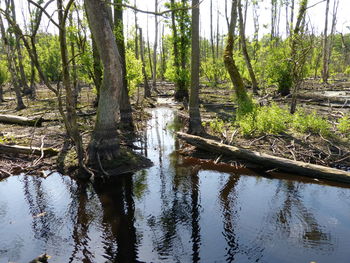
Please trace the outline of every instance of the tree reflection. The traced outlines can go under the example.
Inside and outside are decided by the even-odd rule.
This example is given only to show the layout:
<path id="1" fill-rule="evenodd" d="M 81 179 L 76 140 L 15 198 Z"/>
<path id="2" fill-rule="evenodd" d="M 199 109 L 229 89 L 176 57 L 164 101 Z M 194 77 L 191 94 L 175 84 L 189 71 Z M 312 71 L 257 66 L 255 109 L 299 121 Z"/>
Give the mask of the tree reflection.
<path id="1" fill-rule="evenodd" d="M 98 196 L 102 206 L 103 214 L 104 240 L 104 245 L 105 253 L 109 260 L 113 262 L 136 262 L 137 253 L 136 246 L 137 248 L 136 230 L 134 224 L 134 214 L 135 210 L 133 198 L 133 184 L 131 176 L 124 176 L 108 182 L 100 182 L 94 185 L 95 190 Z"/>
<path id="2" fill-rule="evenodd" d="M 330 244 L 330 234 L 323 232 L 322 228 L 318 223 L 316 218 L 310 210 L 304 205 L 303 198 L 300 192 L 303 188 L 304 184 L 302 183 L 287 181 L 281 181 L 277 190 L 276 195 L 280 194 L 280 193 L 284 194 L 284 200 L 282 205 L 276 213 L 275 219 L 277 228 L 288 237 L 296 230 L 291 228 L 297 221 L 301 221 L 299 225 L 301 228 L 299 231 L 303 234 L 299 236 L 302 240 L 301 241 L 305 247 L 311 246 L 313 247 L 317 247 L 327 243 L 328 247 Z"/>
<path id="3" fill-rule="evenodd" d="M 235 256 L 238 251 L 238 246 L 236 234 L 234 231 L 235 229 L 234 222 L 237 216 L 237 210 L 233 210 L 235 200 L 237 199 L 237 192 L 236 187 L 238 184 L 240 176 L 235 175 L 231 175 L 221 190 L 219 196 L 221 204 L 223 216 L 224 236 L 226 240 L 228 247 L 226 257 L 226 262 L 232 262 L 235 260 Z"/>

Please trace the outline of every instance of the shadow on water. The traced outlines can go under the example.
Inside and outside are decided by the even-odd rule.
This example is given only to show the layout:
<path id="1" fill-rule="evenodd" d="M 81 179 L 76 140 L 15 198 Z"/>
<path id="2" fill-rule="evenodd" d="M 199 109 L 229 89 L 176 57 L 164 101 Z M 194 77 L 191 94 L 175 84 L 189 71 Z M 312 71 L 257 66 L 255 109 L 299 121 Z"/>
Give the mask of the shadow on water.
<path id="1" fill-rule="evenodd" d="M 45 252 L 52 256 L 49 262 L 123 262 L 330 262 L 347 262 L 350 255 L 350 225 L 348 221 L 350 214 L 349 189 L 340 185 L 325 185 L 321 182 L 276 174 L 269 178 L 260 176 L 252 171 L 183 157 L 176 152 L 181 146 L 172 132 L 182 126 L 170 108 L 158 108 L 151 111 L 152 117 L 139 145 L 140 151 L 153 161 L 154 166 L 131 175 L 119 177 L 107 182 L 97 182 L 93 185 L 79 183 L 57 173 L 47 178 L 25 177 L 21 176 L 8 178 L 0 182 L 0 262 L 27 262 Z"/>

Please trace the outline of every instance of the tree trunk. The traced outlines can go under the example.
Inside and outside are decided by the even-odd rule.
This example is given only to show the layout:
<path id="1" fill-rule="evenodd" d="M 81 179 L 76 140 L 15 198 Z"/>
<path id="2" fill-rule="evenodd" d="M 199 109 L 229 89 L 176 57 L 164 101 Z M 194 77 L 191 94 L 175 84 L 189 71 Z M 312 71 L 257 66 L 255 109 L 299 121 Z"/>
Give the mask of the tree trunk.
<path id="1" fill-rule="evenodd" d="M 134 13 L 135 29 L 135 56 L 138 61 L 139 58 L 139 49 L 138 32 L 138 27 L 137 16 L 137 12 L 135 9 Z M 134 0 L 134 5 L 136 9 L 136 0 Z"/>
<path id="2" fill-rule="evenodd" d="M 329 70 L 328 51 L 328 22 L 329 4 L 330 0 L 327 0 L 326 5 L 325 19 L 325 23 L 323 39 L 323 61 L 322 76 L 322 80 L 325 84 L 326 83 L 328 82 L 329 74 Z"/>
<path id="3" fill-rule="evenodd" d="M 226 69 L 228 72 L 231 80 L 234 87 L 236 99 L 239 103 L 249 100 L 249 98 L 241 76 L 233 58 L 234 33 L 236 25 L 237 17 L 237 0 L 232 0 L 231 17 L 229 27 L 227 40 L 227 44 L 224 53 L 224 61 Z"/>
<path id="4" fill-rule="evenodd" d="M 102 76 L 103 74 L 101 62 L 100 55 L 99 55 L 95 40 L 94 40 L 92 36 L 92 45 L 93 65 L 93 80 L 95 85 L 96 91 L 96 101 L 94 102 L 94 106 L 97 107 L 99 99 L 101 86 L 102 84 Z"/>
<path id="5" fill-rule="evenodd" d="M 101 0 L 85 0 L 86 9 L 91 31 L 95 41 L 104 69 L 103 82 L 101 86 L 95 127 L 89 145 L 89 163 L 94 164 L 99 163 L 100 160 L 112 160 L 117 158 L 120 153 L 120 145 L 117 130 L 117 126 L 119 119 L 119 114 L 120 110 L 119 106 L 121 91 L 123 85 L 122 68 L 121 59 L 110 22 L 108 18 L 108 10 L 105 2 Z"/>
<path id="6" fill-rule="evenodd" d="M 176 136 L 190 144 L 200 148 L 206 151 L 222 154 L 254 163 L 266 168 L 277 168 L 282 171 L 289 173 L 294 173 L 313 178 L 323 179 L 340 182 L 350 183 L 350 173 L 345 171 L 319 165 L 312 164 L 269 155 L 268 154 L 252 151 L 242 148 L 220 143 L 211 139 L 207 139 L 197 136 L 178 132 Z"/>
<path id="7" fill-rule="evenodd" d="M 300 44 L 303 40 L 301 38 L 301 34 L 303 34 L 303 28 L 304 24 L 301 22 L 304 20 L 306 13 L 308 0 L 301 0 L 297 20 L 291 39 L 291 53 L 290 57 L 291 57 L 290 63 L 292 63 L 291 69 L 292 85 L 293 92 L 292 97 L 290 113 L 293 114 L 295 113 L 296 109 L 298 94 L 302 82 L 303 72 L 303 68 L 305 64 L 306 60 L 307 53 L 298 49 L 301 49 Z M 304 52 L 304 55 L 299 55 L 298 52 Z"/>
<path id="8" fill-rule="evenodd" d="M 29 88 L 27 83 L 27 79 L 25 73 L 23 63 L 23 58 L 22 51 L 20 45 L 20 39 L 16 33 L 15 36 L 15 47 L 17 54 L 18 62 L 18 72 L 16 73 L 19 73 L 18 79 L 19 89 L 21 89 L 25 91 L 26 92 L 28 92 Z M 15 23 L 16 21 L 16 16 L 14 0 L 11 0 L 11 6 L 12 18 Z"/>
<path id="9" fill-rule="evenodd" d="M 191 85 L 189 101 L 189 129 L 188 133 L 193 134 L 199 135 L 204 133 L 204 130 L 202 126 L 201 118 L 199 108 L 199 77 L 200 59 L 199 36 L 199 0 L 192 0 L 192 47 L 191 56 L 192 60 L 191 71 Z"/>
<path id="10" fill-rule="evenodd" d="M 142 71 L 144 79 L 144 98 L 146 98 L 151 97 L 151 93 L 150 88 L 148 83 L 148 79 L 147 75 L 145 62 L 144 55 L 144 48 L 143 41 L 142 28 L 139 28 L 140 47 L 140 53 L 142 64 Z"/>
<path id="11" fill-rule="evenodd" d="M 14 88 L 16 96 L 17 105 L 16 109 L 19 110 L 26 108 L 23 102 L 22 97 L 20 90 L 20 87 L 17 80 L 17 74 L 15 66 L 15 58 L 13 58 L 13 54 L 15 53 L 10 43 L 9 42 L 8 36 L 3 23 L 2 17 L 0 14 L 0 28 L 2 39 L 2 41 L 6 51 L 7 65 L 9 71 L 11 76 L 12 82 L 12 84 Z"/>
<path id="12" fill-rule="evenodd" d="M 32 147 L 13 145 L 8 145 L 0 144 L 0 152 L 5 153 L 17 154 L 21 154 L 32 155 L 32 154 L 37 155 L 42 155 L 42 153 L 47 156 L 53 156 L 58 155 L 59 151 L 59 150 L 52 148 L 46 148 Z"/>
<path id="13" fill-rule="evenodd" d="M 0 114 L 0 122 L 3 123 L 15 124 L 20 125 L 29 126 L 33 126 L 40 127 L 43 121 L 43 119 L 41 118 L 28 118 L 20 116 L 12 115 L 8 115 Z"/>
<path id="14" fill-rule="evenodd" d="M 128 93 L 127 71 L 126 67 L 125 48 L 124 40 L 123 23 L 123 10 L 121 5 L 117 5 L 122 3 L 122 0 L 115 0 L 114 15 L 114 26 L 116 34 L 116 41 L 121 60 L 123 72 L 122 71 L 123 82 L 123 86 L 121 91 L 120 102 L 120 123 L 122 128 L 129 130 L 133 130 L 133 125 L 132 110 Z"/>
<path id="15" fill-rule="evenodd" d="M 158 36 L 158 19 L 156 14 L 154 18 L 155 20 L 155 36 L 153 50 L 153 82 L 152 84 L 153 90 L 157 90 L 156 86 L 157 64 L 157 54 Z M 158 0 L 155 0 L 155 12 L 159 11 L 158 10 Z"/>
<path id="16" fill-rule="evenodd" d="M 244 57 L 248 70 L 252 83 L 253 94 L 258 94 L 258 85 L 253 68 L 251 62 L 248 52 L 246 43 L 245 32 L 244 21 L 243 17 L 241 0 L 239 0 L 238 5 L 239 17 L 240 39 L 242 47 L 242 50 Z"/>
<path id="17" fill-rule="evenodd" d="M 215 48 L 214 41 L 213 18 L 213 5 L 212 1 L 214 0 L 211 0 L 210 3 L 210 36 L 211 50 L 213 62 L 214 67 L 216 67 L 216 63 Z M 214 72 L 214 86 L 216 86 L 218 81 L 216 80 L 218 79 L 215 69 Z"/>
<path id="18" fill-rule="evenodd" d="M 65 89 L 66 95 L 66 108 L 67 114 L 66 129 L 70 137 L 75 144 L 76 152 L 78 157 L 79 167 L 82 172 L 84 168 L 84 151 L 83 147 L 82 138 L 80 134 L 77 121 L 77 117 L 75 109 L 75 100 L 70 78 L 69 65 L 68 52 L 66 34 L 66 17 L 64 17 L 63 0 L 57 0 L 58 17 L 60 26 L 59 31 L 59 38 L 61 55 L 62 67 L 63 84 Z"/>
<path id="19" fill-rule="evenodd" d="M 73 97 L 74 107 L 76 107 L 78 102 L 79 91 L 78 87 L 77 72 L 76 60 L 75 55 L 76 57 L 75 50 L 75 44 L 73 40 L 74 36 L 71 32 L 71 35 L 69 36 L 70 48 L 71 54 L 72 72 L 72 77 L 73 91 L 72 89 Z M 73 20 L 72 13 L 70 13 L 69 18 L 69 23 L 70 27 L 73 27 Z"/>

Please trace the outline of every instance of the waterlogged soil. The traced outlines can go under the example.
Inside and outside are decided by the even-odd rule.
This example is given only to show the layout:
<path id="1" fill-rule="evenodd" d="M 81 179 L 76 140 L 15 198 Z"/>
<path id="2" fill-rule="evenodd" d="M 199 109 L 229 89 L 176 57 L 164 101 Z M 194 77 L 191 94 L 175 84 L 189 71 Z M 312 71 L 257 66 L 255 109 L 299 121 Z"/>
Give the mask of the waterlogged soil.
<path id="1" fill-rule="evenodd" d="M 12 176 L 0 182 L 0 262 L 28 262 L 44 252 L 51 256 L 49 262 L 148 262 L 277 262 L 347 262 L 350 256 L 349 246 L 350 242 L 350 190 L 346 185 L 335 184 L 331 185 L 295 176 L 277 175 L 266 178 L 250 170 L 186 157 L 179 154 L 182 145 L 173 134 L 181 125 L 174 109 L 161 107 L 150 110 L 151 117 L 142 138 L 136 143 L 142 153 L 152 160 L 154 166 L 131 175 L 119 177 L 113 180 L 87 185 L 56 173 L 46 178 L 26 176 Z"/>

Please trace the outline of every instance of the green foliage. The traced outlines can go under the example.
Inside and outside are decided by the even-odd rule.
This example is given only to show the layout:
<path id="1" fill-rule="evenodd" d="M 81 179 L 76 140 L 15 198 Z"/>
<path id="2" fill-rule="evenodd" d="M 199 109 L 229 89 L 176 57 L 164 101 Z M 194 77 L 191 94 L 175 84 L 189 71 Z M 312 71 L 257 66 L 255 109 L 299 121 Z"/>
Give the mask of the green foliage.
<path id="1" fill-rule="evenodd" d="M 272 106 L 257 107 L 251 112 L 240 118 L 237 122 L 241 129 L 242 134 L 246 136 L 249 135 L 274 134 L 278 134 L 283 132 L 287 130 L 289 124 L 291 119 L 291 115 L 289 113 L 286 109 L 281 108 L 275 104 L 270 105 Z"/>
<path id="2" fill-rule="evenodd" d="M 223 129 L 224 131 L 225 124 L 223 120 L 216 117 L 213 121 L 210 121 L 209 125 L 212 131 L 216 132 L 217 133 L 222 133 Z"/>
<path id="3" fill-rule="evenodd" d="M 206 77 L 209 82 L 215 84 L 215 80 L 216 81 L 228 80 L 229 78 L 227 71 L 223 62 L 223 60 L 215 61 L 215 64 L 212 58 L 210 58 L 206 60 L 201 62 L 201 72 L 204 77 Z M 214 78 L 216 77 L 217 79 Z"/>
<path id="4" fill-rule="evenodd" d="M 127 79 L 128 83 L 129 93 L 131 95 L 136 91 L 137 85 L 138 85 L 143 82 L 142 67 L 142 63 L 140 60 L 136 59 L 135 54 L 132 50 L 128 49 L 126 51 L 126 59 Z"/>
<path id="5" fill-rule="evenodd" d="M 7 67 L 4 62 L 4 59 L 0 64 L 0 85 L 4 85 L 8 79 L 9 75 L 8 77 L 8 71 Z"/>
<path id="6" fill-rule="evenodd" d="M 293 123 L 293 128 L 298 131 L 304 133 L 308 132 L 314 134 L 320 134 L 324 136 L 326 136 L 330 135 L 330 131 L 331 127 L 327 120 L 319 116 L 317 116 L 316 112 L 312 112 L 311 114 L 308 114 L 301 110 L 299 110 L 294 114 Z"/>
<path id="7" fill-rule="evenodd" d="M 315 111 L 310 114 L 308 114 L 302 111 L 297 111 L 294 115 L 290 114 L 288 110 L 280 107 L 275 104 L 271 104 L 273 105 L 260 107 L 257 106 L 249 113 L 239 117 L 236 122 L 240 128 L 241 132 L 244 136 L 257 136 L 265 134 L 279 134 L 285 132 L 291 128 L 298 132 L 305 133 L 320 134 L 323 136 L 329 136 L 331 133 L 331 126 L 326 119 L 318 116 Z M 344 119 L 340 121 L 340 127 L 338 124 L 338 129 L 342 131 L 343 133 L 350 132 L 350 119 L 344 117 Z"/>
<path id="8" fill-rule="evenodd" d="M 269 45 L 262 46 L 258 53 L 259 60 L 257 60 L 256 65 L 256 72 L 260 83 L 264 83 L 267 85 L 277 85 L 279 93 L 285 94 L 289 92 L 286 92 L 291 88 L 292 84 L 291 71 L 290 63 L 288 63 L 288 56 L 289 48 L 287 43 L 280 43 L 279 45 L 267 44 Z"/>
<path id="9" fill-rule="evenodd" d="M 350 116 L 348 115 L 346 115 L 344 116 L 338 120 L 337 129 L 343 134 L 347 136 L 349 136 L 350 134 Z"/>
<path id="10" fill-rule="evenodd" d="M 58 82 L 61 78 L 61 61 L 60 48 L 58 38 L 59 37 L 54 35 L 48 34 L 40 34 L 37 38 L 37 43 L 36 45 L 39 58 L 39 62 L 42 68 L 44 73 L 48 77 L 49 81 Z"/>

